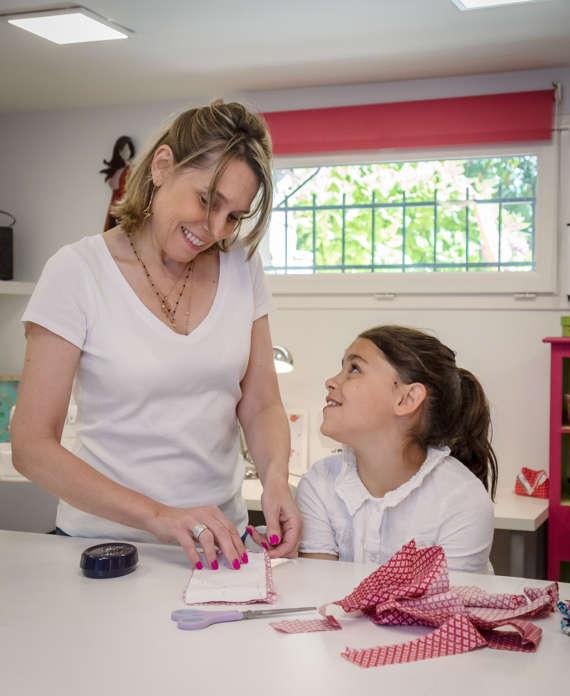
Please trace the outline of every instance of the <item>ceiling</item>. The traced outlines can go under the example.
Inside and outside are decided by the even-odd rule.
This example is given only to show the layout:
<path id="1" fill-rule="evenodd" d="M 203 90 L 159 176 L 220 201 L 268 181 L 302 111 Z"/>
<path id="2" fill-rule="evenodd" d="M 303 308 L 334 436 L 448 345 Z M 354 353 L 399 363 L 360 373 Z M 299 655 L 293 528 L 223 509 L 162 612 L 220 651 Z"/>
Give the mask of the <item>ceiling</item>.
<path id="1" fill-rule="evenodd" d="M 51 109 L 178 99 L 192 100 L 239 93 L 299 87 L 377 82 L 542 68 L 570 64 L 570 0 L 544 0 L 534 3 L 462 12 L 449 0 L 204 0 L 83 0 L 86 7 L 135 31 L 129 40 L 58 46 L 0 21 L 0 111 Z M 0 12 L 54 7 L 58 3 L 39 0 L 0 0 Z"/>

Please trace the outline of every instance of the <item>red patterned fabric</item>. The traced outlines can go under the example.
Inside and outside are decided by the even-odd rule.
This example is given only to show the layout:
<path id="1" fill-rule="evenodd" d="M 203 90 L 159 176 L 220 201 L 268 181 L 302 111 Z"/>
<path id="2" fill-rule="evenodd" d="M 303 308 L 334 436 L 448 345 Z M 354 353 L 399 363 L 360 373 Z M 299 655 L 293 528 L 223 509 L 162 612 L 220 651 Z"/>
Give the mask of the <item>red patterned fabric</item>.
<path id="1" fill-rule="evenodd" d="M 433 595 L 445 592 L 449 589 L 447 566 L 443 549 L 439 546 L 417 549 L 414 540 L 402 547 L 391 559 L 362 581 L 351 594 L 336 603 L 347 612 L 355 610 L 375 611 L 377 607 L 396 599 L 408 599 Z"/>
<path id="2" fill-rule="evenodd" d="M 522 618 L 541 617 L 553 611 L 559 596 L 556 582 L 544 588 L 525 588 L 525 594 L 490 594 L 477 587 L 467 586 L 449 587 L 447 565 L 442 548 L 437 546 L 417 550 L 413 539 L 384 564 L 366 578 L 346 597 L 336 602 L 346 613 L 360 612 L 379 625 L 420 625 L 437 627 L 431 634 L 402 644 L 361 649 L 346 648 L 342 656 L 361 667 L 381 666 L 401 662 L 408 662 L 461 653 L 485 646 L 497 649 L 526 652 L 536 651 L 543 630 Z M 325 620 L 320 622 L 299 620 L 279 624 L 295 624 L 289 632 L 330 630 Z M 511 627 L 512 631 L 494 630 L 500 627 Z M 328 621 L 325 605 L 320 611 Z"/>
<path id="3" fill-rule="evenodd" d="M 333 616 L 326 616 L 321 619 L 295 620 L 285 620 L 277 622 L 272 622 L 270 625 L 275 629 L 281 632 L 288 633 L 297 633 L 340 630 L 343 628 Z"/>
<path id="4" fill-rule="evenodd" d="M 543 498 L 549 498 L 549 480 L 548 476 L 544 470 L 535 470 L 523 467 L 515 479 L 515 493 L 519 495 Z"/>
<path id="5" fill-rule="evenodd" d="M 427 636 L 401 644 L 356 650 L 347 647 L 341 656 L 353 663 L 364 668 L 411 662 L 432 658 L 438 656 L 447 656 L 466 652 L 487 645 L 487 642 L 471 623 L 468 618 L 462 615 L 456 615 L 449 619 L 436 630 Z"/>
<path id="6" fill-rule="evenodd" d="M 473 623 L 478 627 L 489 628 L 493 628 L 507 621 L 521 617 L 538 617 L 546 615 L 552 611 L 553 604 L 547 594 L 515 609 L 501 609 L 472 607 L 468 609 L 468 614 Z"/>
<path id="7" fill-rule="evenodd" d="M 488 594 L 476 586 L 454 586 L 453 591 L 460 596 L 465 606 L 468 607 L 472 606 L 505 609 L 514 609 L 520 606 L 527 604 L 528 600 L 524 595 Z M 531 599 L 535 598 L 528 595 Z"/>
<path id="8" fill-rule="evenodd" d="M 558 587 L 557 583 L 552 583 L 545 587 L 540 588 L 526 587 L 524 589 L 524 593 L 532 600 L 538 599 L 544 596 L 548 596 L 553 606 L 555 606 L 558 601 L 559 597 Z"/>
<path id="9" fill-rule="evenodd" d="M 488 646 L 495 649 L 514 651 L 531 652 L 535 652 L 542 635 L 542 629 L 530 622 L 514 620 L 510 620 L 503 623 L 496 624 L 496 626 L 502 626 L 506 625 L 511 626 L 515 629 L 515 632 L 494 631 L 480 631 L 486 638 Z"/>

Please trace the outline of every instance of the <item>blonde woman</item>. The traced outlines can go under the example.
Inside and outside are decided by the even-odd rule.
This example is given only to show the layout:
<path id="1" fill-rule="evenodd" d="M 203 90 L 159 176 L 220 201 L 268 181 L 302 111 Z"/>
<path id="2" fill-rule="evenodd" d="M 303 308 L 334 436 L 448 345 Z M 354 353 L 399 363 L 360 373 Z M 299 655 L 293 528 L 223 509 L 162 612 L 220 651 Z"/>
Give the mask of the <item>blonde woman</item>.
<path id="1" fill-rule="evenodd" d="M 76 536 L 179 543 L 195 568 L 217 569 L 222 556 L 236 570 L 249 560 L 244 546 L 247 512 L 241 493 L 243 469 L 238 463 L 238 426 L 240 422 L 263 485 L 262 502 L 271 556 L 285 555 L 294 550 L 301 530 L 300 516 L 287 486 L 289 433 L 274 371 L 268 317 L 269 299 L 257 246 L 265 230 L 272 206 L 271 142 L 263 121 L 240 104 L 217 102 L 181 113 L 133 167 L 123 200 L 113 210 L 119 226 L 62 248 L 48 261 L 25 312 L 27 352 L 12 434 L 14 465 L 24 475 L 58 496 L 57 531 Z M 79 448 L 72 454 L 59 444 L 74 379 L 79 423 Z M 238 242 L 241 221 L 252 218 L 251 230 Z"/>

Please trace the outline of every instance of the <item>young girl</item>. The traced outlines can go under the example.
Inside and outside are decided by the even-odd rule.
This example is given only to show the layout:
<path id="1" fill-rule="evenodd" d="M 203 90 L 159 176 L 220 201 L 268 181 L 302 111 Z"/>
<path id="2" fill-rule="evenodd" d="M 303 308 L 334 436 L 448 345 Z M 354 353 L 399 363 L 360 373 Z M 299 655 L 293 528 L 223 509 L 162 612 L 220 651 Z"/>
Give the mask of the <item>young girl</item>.
<path id="1" fill-rule="evenodd" d="M 397 326 L 380 326 L 361 333 L 345 352 L 340 373 L 326 381 L 327 395 L 321 432 L 346 445 L 342 451 L 315 463 L 299 483 L 296 499 L 304 519 L 304 531 L 299 551 L 305 557 L 351 561 L 384 563 L 411 538 L 420 547 L 438 544 L 444 548 L 450 570 L 489 572 L 489 554 L 493 537 L 493 509 L 491 499 L 496 489 L 497 461 L 489 440 L 490 420 L 489 408 L 481 385 L 471 373 L 456 366 L 454 352 L 435 338 L 416 330 Z"/>

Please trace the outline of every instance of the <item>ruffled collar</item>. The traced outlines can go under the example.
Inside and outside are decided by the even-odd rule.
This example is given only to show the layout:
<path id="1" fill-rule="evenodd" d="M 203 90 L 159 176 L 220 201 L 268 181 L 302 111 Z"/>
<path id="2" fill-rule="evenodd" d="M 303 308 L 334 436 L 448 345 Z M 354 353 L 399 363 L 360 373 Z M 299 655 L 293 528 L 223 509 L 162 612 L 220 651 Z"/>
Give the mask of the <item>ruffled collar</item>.
<path id="1" fill-rule="evenodd" d="M 395 507 L 412 493 L 411 492 L 420 486 L 424 480 L 450 453 L 449 447 L 428 447 L 426 458 L 416 473 L 404 483 L 394 490 L 387 492 L 383 498 L 374 498 L 364 485 L 358 474 L 355 455 L 351 448 L 342 448 L 342 467 L 335 481 L 334 488 L 338 496 L 344 501 L 351 516 L 368 500 L 382 503 L 383 507 Z"/>

